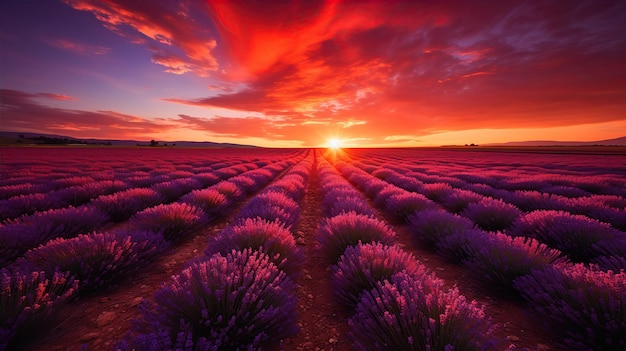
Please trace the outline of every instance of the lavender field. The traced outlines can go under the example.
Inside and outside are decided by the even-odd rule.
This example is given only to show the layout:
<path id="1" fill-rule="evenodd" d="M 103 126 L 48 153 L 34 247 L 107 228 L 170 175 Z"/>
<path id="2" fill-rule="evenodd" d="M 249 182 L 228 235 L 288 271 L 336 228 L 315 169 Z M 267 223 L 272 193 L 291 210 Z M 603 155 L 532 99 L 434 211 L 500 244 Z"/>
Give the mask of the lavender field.
<path id="1" fill-rule="evenodd" d="M 524 350 L 624 350 L 626 344 L 626 156 L 576 153 L 476 151 L 433 149 L 201 149 L 99 148 L 3 148 L 0 172 L 0 263 L 2 270 L 0 305 L 0 350 Z"/>

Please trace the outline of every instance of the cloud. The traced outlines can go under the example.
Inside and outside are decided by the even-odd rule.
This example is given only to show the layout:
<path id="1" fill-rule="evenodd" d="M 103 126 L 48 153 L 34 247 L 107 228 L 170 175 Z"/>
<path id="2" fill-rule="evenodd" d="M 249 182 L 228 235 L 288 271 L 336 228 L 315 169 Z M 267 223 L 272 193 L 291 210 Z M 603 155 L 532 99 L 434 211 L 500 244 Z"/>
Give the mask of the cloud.
<path id="1" fill-rule="evenodd" d="M 106 47 L 85 44 L 63 39 L 53 40 L 47 41 L 48 44 L 55 47 L 63 49 L 82 55 L 102 55 L 107 54 L 110 50 L 110 48 Z"/>
<path id="2" fill-rule="evenodd" d="M 64 95 L 45 93 L 39 93 L 33 94 L 14 90 L 0 89 L 1 100 L 0 111 L 2 115 L 2 126 L 4 130 L 27 131 L 46 133 L 57 133 L 76 137 L 91 138 L 145 138 L 153 134 L 177 128 L 178 124 L 170 122 L 157 123 L 140 117 L 124 114 L 113 111 L 88 111 L 54 108 L 39 103 L 34 100 L 41 97 L 56 99 L 67 99 Z"/>
<path id="3" fill-rule="evenodd" d="M 217 44 L 211 32 L 195 15 L 198 11 L 199 2 L 128 1 L 63 0 L 68 5 L 77 10 L 91 12 L 102 22 L 105 27 L 135 43 L 145 45 L 153 54 L 152 62 L 164 66 L 166 72 L 178 74 L 193 72 L 200 76 L 207 76 L 215 72 L 218 66 L 213 51 Z M 178 54 L 177 51 L 182 51 L 183 55 Z"/>
<path id="4" fill-rule="evenodd" d="M 622 84 L 626 71 L 623 64 L 626 53 L 625 25 L 620 14 L 626 13 L 624 4 L 613 3 L 552 1 L 537 3 L 514 1 L 478 6 L 466 3 L 368 2 L 358 5 L 348 2 L 313 1 L 282 3 L 233 2 L 209 1 L 211 12 L 233 66 L 230 78 L 243 80 L 248 86 L 243 90 L 193 99 L 164 99 L 169 102 L 263 113 L 270 117 L 275 110 L 313 116 L 306 124 L 338 124 L 355 128 L 357 120 L 362 132 L 379 139 L 395 135 L 427 135 L 436 131 L 481 128 L 537 128 L 621 120 L 626 110 L 626 85 Z"/>
<path id="5" fill-rule="evenodd" d="M 152 51 L 152 62 L 163 66 L 166 72 L 212 77 L 206 91 L 193 98 L 162 97 L 164 101 L 208 108 L 226 108 L 240 113 L 241 117 L 194 117 L 181 114 L 175 121 L 191 128 L 240 138 L 255 137 L 283 140 L 301 140 L 307 145 L 317 145 L 328 135 L 341 132 L 343 137 L 382 142 L 403 142 L 442 132 L 479 129 L 544 128 L 623 120 L 626 109 L 626 67 L 623 63 L 626 58 L 626 3 L 584 0 L 573 3 L 567 0 L 482 2 L 352 1 L 303 0 L 297 1 L 227 1 L 139 2 L 80 0 L 65 0 L 72 8 L 93 13 L 106 27 Z"/>

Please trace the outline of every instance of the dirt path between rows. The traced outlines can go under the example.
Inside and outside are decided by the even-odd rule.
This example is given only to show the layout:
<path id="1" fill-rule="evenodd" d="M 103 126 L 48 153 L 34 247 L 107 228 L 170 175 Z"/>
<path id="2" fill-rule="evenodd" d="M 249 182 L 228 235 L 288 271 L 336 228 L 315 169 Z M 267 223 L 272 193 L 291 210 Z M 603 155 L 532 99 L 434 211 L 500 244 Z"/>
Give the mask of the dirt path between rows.
<path id="1" fill-rule="evenodd" d="M 283 345 L 272 349 L 272 351 L 282 350 L 289 351 L 293 350 L 302 351 L 339 351 L 350 350 L 350 342 L 348 335 L 347 313 L 334 302 L 330 280 L 329 267 L 316 250 L 316 234 L 322 219 L 322 197 L 316 163 L 310 174 L 306 194 L 301 203 L 301 216 L 296 235 L 299 246 L 304 250 L 306 261 L 302 271 L 302 275 L 296 279 L 298 303 L 298 322 L 301 329 L 299 333 L 283 341 Z"/>

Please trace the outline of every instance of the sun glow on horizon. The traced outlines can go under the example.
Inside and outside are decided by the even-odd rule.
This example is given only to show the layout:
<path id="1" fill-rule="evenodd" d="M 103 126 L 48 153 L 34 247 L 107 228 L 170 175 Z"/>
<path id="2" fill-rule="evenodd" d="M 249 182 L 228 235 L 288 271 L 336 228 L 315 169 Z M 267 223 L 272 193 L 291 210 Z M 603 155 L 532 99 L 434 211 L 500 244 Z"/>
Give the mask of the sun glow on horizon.
<path id="1" fill-rule="evenodd" d="M 342 140 L 337 138 L 332 138 L 327 141 L 327 144 L 329 148 L 337 150 L 341 148 L 343 144 Z"/>

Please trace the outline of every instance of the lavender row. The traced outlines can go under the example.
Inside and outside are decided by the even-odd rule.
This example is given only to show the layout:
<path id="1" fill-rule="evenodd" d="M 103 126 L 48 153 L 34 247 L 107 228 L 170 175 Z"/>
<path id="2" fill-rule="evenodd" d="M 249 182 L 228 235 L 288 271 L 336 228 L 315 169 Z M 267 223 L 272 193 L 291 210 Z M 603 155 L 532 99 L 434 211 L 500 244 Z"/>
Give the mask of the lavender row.
<path id="1" fill-rule="evenodd" d="M 620 349 L 625 345 L 626 317 L 624 311 L 626 273 L 602 272 L 595 266 L 572 265 L 563 260 L 559 252 L 531 238 L 518 237 L 513 238 L 500 233 L 487 233 L 476 228 L 472 222 L 455 214 L 435 209 L 419 210 L 406 218 L 415 239 L 421 244 L 434 249 L 443 256 L 451 260 L 465 265 L 488 283 L 518 294 L 526 300 L 530 306 L 551 321 L 556 334 L 564 330 L 563 341 L 567 347 L 578 350 L 595 349 Z M 343 170 L 350 178 L 365 189 L 380 187 L 381 181 L 345 164 Z M 526 223 L 517 225 L 518 230 L 534 230 L 533 224 L 543 228 L 543 223 Z"/>
<path id="2" fill-rule="evenodd" d="M 254 163 L 247 166 L 241 165 L 221 169 L 219 173 L 210 177 L 205 176 L 202 183 L 195 180 L 188 182 L 184 180 L 178 180 L 157 184 L 154 189 L 140 188 L 129 189 L 109 195 L 103 195 L 96 198 L 89 203 L 78 207 L 70 207 L 42 212 L 31 216 L 22 217 L 17 220 L 5 223 L 0 229 L 0 242 L 4 244 L 0 246 L 0 265 L 4 266 L 29 249 L 56 238 L 71 238 L 80 233 L 85 233 L 105 227 L 107 223 L 124 221 L 140 211 L 174 199 L 198 187 L 214 184 L 222 179 L 227 179 L 243 172 L 249 172 L 257 167 Z M 214 193 L 227 192 L 228 186 L 237 188 L 237 184 L 222 182 L 216 189 L 206 188 L 205 192 Z M 193 204 L 194 194 L 189 199 Z M 209 214 L 209 209 L 205 208 Z"/>
<path id="3" fill-rule="evenodd" d="M 142 317 L 134 322 L 132 331 L 116 347 L 120 350 L 158 350 L 259 349 L 264 345 L 297 332 L 295 311 L 297 303 L 294 292 L 295 288 L 291 276 L 298 272 L 303 261 L 302 251 L 297 247 L 290 229 L 294 223 L 291 217 L 284 217 L 288 213 L 298 213 L 299 209 L 297 202 L 303 196 L 311 165 L 307 159 L 292 168 L 285 176 L 271 184 L 247 203 L 229 226 L 224 229 L 210 242 L 203 258 L 190 260 L 183 271 L 155 293 L 152 301 L 144 301 L 140 306 Z"/>
<path id="4" fill-rule="evenodd" d="M 182 149 L 177 158 L 167 161 L 160 158 L 146 158 L 147 154 L 138 155 L 137 159 L 120 159 L 118 154 L 113 158 L 104 161 L 98 157 L 103 150 L 82 150 L 85 157 L 79 158 L 81 167 L 73 167 L 68 158 L 77 153 L 80 155 L 81 150 L 64 150 L 64 162 L 63 173 L 59 173 L 42 165 L 47 161 L 53 165 L 59 162 L 54 159 L 50 161 L 40 156 L 30 162 L 23 162 L 21 153 L 17 160 L 11 160 L 10 153 L 3 164 L 2 183 L 10 183 L 0 187 L 0 218 L 5 219 L 44 210 L 82 204 L 96 195 L 113 192 L 108 188 L 117 187 L 121 190 L 134 187 L 148 187 L 158 183 L 191 178 L 203 183 L 206 176 L 222 178 L 227 174 L 222 174 L 220 169 L 240 165 L 239 173 L 247 170 L 243 163 L 245 159 L 228 159 L 226 155 L 218 159 L 213 155 L 208 159 L 199 157 L 202 153 L 186 153 Z M 271 157 L 269 152 L 261 158 L 254 159 L 252 163 L 257 168 L 275 162 L 279 158 Z M 196 156 L 189 160 L 189 154 Z M 291 157 L 280 157 L 287 160 Z M 13 171 L 11 166 L 17 166 Z M 288 151 L 282 153 L 289 155 Z"/>
<path id="5" fill-rule="evenodd" d="M 374 164 L 379 168 L 391 168 L 403 173 L 414 172 L 425 178 L 425 183 L 448 183 L 448 181 L 462 180 L 468 183 L 485 184 L 497 189 L 514 190 L 523 190 L 530 189 L 544 192 L 561 191 L 572 197 L 585 196 L 595 193 L 604 193 L 611 195 L 626 196 L 626 168 L 623 156 L 581 155 L 545 155 L 518 153 L 510 154 L 504 153 L 442 151 L 394 150 L 393 155 L 386 151 L 372 150 L 351 150 L 350 154 L 368 164 Z"/>
<path id="6" fill-rule="evenodd" d="M 59 273 L 74 285 L 64 284 L 68 291 L 60 291 L 54 283 L 50 287 L 59 291 L 55 294 L 63 297 L 59 303 L 78 293 L 82 294 L 95 292 L 110 287 L 113 282 L 144 267 L 171 245 L 179 242 L 198 232 L 245 196 L 268 183 L 292 163 L 288 161 L 278 165 L 267 166 L 263 174 L 263 169 L 250 171 L 249 177 L 242 175 L 230 179 L 236 182 L 223 181 L 208 189 L 217 191 L 224 200 L 218 210 L 208 213 L 202 209 L 181 201 L 167 205 L 160 205 L 138 213 L 130 219 L 127 225 L 112 232 L 86 234 L 70 239 L 59 238 L 35 249 L 27 251 L 24 256 L 8 269 L 3 269 L 2 293 L 2 305 L 11 306 L 2 317 L 0 327 L 2 338 L 0 344 L 8 344 L 18 336 L 31 328 L 30 318 L 43 318 L 48 310 L 52 310 L 52 304 L 57 305 L 56 298 L 45 301 L 51 306 L 47 309 L 40 309 L 37 300 L 30 296 L 28 292 L 36 287 L 24 287 L 24 282 L 35 284 L 37 280 L 28 280 L 29 276 L 39 275 L 43 277 L 52 276 L 59 280 Z M 197 200 L 197 193 L 181 200 Z M 46 289 L 45 285 L 39 282 L 41 292 Z"/>
<path id="7" fill-rule="evenodd" d="M 304 150 L 266 149 L 218 149 L 196 150 L 182 149 L 157 150 L 143 149 L 83 149 L 69 148 L 47 149 L 5 149 L 3 155 L 2 179 L 0 179 L 0 190 L 11 190 L 4 187 L 22 184 L 45 188 L 35 192 L 45 192 L 68 186 L 67 182 L 87 181 L 91 178 L 96 181 L 103 180 L 122 180 L 139 183 L 149 178 L 161 177 L 161 181 L 183 177 L 185 173 L 196 173 L 211 172 L 212 170 L 251 161 L 261 167 L 280 159 L 288 159 L 301 155 Z M 0 191 L 0 199 L 3 198 L 4 191 Z M 13 195 L 27 194 L 24 191 Z M 58 160 L 64 160 L 61 165 Z"/>
<path id="8" fill-rule="evenodd" d="M 515 187 L 509 187 L 497 188 L 498 184 L 493 182 L 486 182 L 473 183 L 465 180 L 479 180 L 496 179 L 487 175 L 477 176 L 473 174 L 469 177 L 438 176 L 430 173 L 425 174 L 422 169 L 409 165 L 400 165 L 354 162 L 354 165 L 384 180 L 410 191 L 421 193 L 457 214 L 471 204 L 482 201 L 490 202 L 502 200 L 509 206 L 513 205 L 524 211 L 542 210 L 560 210 L 587 216 L 608 223 L 621 230 L 626 230 L 626 183 L 618 179 L 588 182 L 588 189 L 593 183 L 598 188 L 598 192 L 603 189 L 606 194 L 598 195 L 576 188 L 558 183 L 543 187 L 533 186 L 532 182 L 524 181 L 517 182 Z M 503 223 L 496 223 L 496 226 L 506 226 L 511 224 L 511 220 Z M 509 217 L 515 215 L 520 210 L 512 209 Z M 415 169 L 422 170 L 416 173 Z M 491 224 L 486 222 L 487 227 Z M 484 228 L 489 230 L 493 228 Z"/>
<path id="9" fill-rule="evenodd" d="M 386 207 L 387 212 L 404 220 L 413 210 L 436 209 L 438 204 L 449 210 L 469 219 L 481 228 L 488 231 L 507 231 L 508 235 L 533 238 L 564 253 L 574 262 L 597 263 L 602 269 L 618 271 L 626 268 L 626 234 L 606 224 L 581 215 L 575 215 L 562 211 L 536 211 L 529 213 L 524 213 L 514 206 L 501 200 L 482 196 L 465 190 L 455 189 L 446 184 L 416 184 L 413 179 L 398 174 L 391 170 L 386 169 L 373 172 L 371 176 L 363 171 L 357 172 L 351 171 L 346 175 L 356 177 L 360 185 L 367 184 L 367 192 L 375 196 L 377 206 Z M 384 185 L 380 178 L 387 179 L 393 186 Z M 414 193 L 403 189 L 422 192 L 424 195 Z M 373 183 L 367 180 L 372 176 L 376 177 Z M 433 200 L 429 202 L 424 196 Z"/>
<path id="10" fill-rule="evenodd" d="M 357 349 L 366 350 L 391 349 L 395 350 L 438 349 L 489 350 L 495 347 L 490 335 L 494 328 L 485 317 L 483 309 L 474 302 L 468 303 L 457 289 L 444 291 L 443 282 L 426 269 L 419 261 L 395 244 L 396 235 L 389 227 L 372 215 L 376 212 L 370 209 L 366 215 L 349 210 L 335 214 L 336 204 L 328 200 L 324 205 L 327 215 L 318 234 L 320 249 L 331 265 L 333 291 L 338 302 L 349 308 L 351 315 L 348 321 L 351 328 L 351 335 Z M 361 209 L 367 206 L 366 201 L 324 160 L 320 158 L 320 179 L 323 184 L 334 184 L 323 191 L 326 200 L 329 193 L 352 193 L 349 197 L 335 199 L 346 203 L 346 208 L 352 207 L 350 203 L 355 202 L 354 208 Z"/>
<path id="11" fill-rule="evenodd" d="M 133 188 L 151 188 L 164 195 L 166 202 L 174 194 L 170 194 L 172 188 L 180 190 L 186 188 L 190 190 L 211 185 L 219 180 L 238 173 L 244 172 L 251 169 L 244 164 L 239 164 L 207 171 L 196 174 L 184 171 L 177 171 L 170 174 L 159 174 L 155 176 L 144 176 L 133 179 L 118 178 L 113 180 L 101 180 L 96 182 L 90 177 L 75 177 L 68 180 L 81 179 L 80 184 L 73 182 L 63 182 L 67 185 L 45 193 L 24 194 L 11 197 L 5 200 L 0 200 L 0 219 L 4 220 L 32 214 L 36 212 L 43 211 L 71 206 L 75 207 L 87 203 L 103 195 L 108 195 Z"/>

